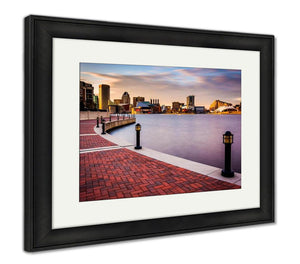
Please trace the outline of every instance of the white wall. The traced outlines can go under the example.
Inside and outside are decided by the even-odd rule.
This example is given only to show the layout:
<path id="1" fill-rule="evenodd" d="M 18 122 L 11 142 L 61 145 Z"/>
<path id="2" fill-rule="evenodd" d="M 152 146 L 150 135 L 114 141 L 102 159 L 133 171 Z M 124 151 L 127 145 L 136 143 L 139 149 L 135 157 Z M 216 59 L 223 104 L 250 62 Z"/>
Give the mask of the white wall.
<path id="1" fill-rule="evenodd" d="M 132 1 L 128 0 L 112 1 L 63 1 L 59 0 L 45 1 L 1 1 L 1 39 L 0 43 L 1 91 L 1 181 L 0 186 L 1 216 L 0 233 L 1 263 L 118 263 L 272 263 L 276 262 L 296 263 L 299 258 L 299 217 L 299 188 L 300 184 L 299 163 L 299 113 L 298 109 L 300 95 L 299 80 L 299 26 L 300 22 L 299 9 L 296 5 L 297 1 L 215 1 L 211 0 L 203 1 Z M 102 245 L 60 250 L 34 254 L 29 254 L 22 251 L 23 245 L 23 140 L 22 136 L 23 96 L 23 17 L 32 14 L 124 22 L 231 31 L 273 34 L 277 37 L 277 123 L 277 174 L 276 178 L 277 200 L 277 224 L 272 224 L 165 237 Z"/>

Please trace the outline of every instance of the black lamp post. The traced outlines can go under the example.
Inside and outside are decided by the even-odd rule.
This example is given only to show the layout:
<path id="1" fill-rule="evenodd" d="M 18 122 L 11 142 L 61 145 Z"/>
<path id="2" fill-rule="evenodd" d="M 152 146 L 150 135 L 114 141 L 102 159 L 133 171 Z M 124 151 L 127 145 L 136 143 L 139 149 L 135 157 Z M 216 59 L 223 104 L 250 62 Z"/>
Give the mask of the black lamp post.
<path id="1" fill-rule="evenodd" d="M 225 169 L 223 169 L 221 175 L 225 177 L 232 177 L 234 176 L 234 172 L 231 169 L 231 145 L 233 142 L 233 135 L 230 131 L 226 131 L 224 135 L 223 133 L 223 142 L 225 145 Z"/>
<path id="2" fill-rule="evenodd" d="M 110 115 L 110 123 L 111 121 L 111 113 Z"/>
<path id="3" fill-rule="evenodd" d="M 97 115 L 97 128 L 99 128 L 99 117 Z"/>
<path id="4" fill-rule="evenodd" d="M 142 149 L 142 146 L 140 146 L 140 136 L 141 126 L 138 122 L 138 125 L 137 123 L 135 127 L 136 133 L 136 144 L 135 149 Z"/>
<path id="5" fill-rule="evenodd" d="M 105 122 L 106 121 L 102 120 L 102 133 L 100 134 L 106 134 L 105 129 Z"/>

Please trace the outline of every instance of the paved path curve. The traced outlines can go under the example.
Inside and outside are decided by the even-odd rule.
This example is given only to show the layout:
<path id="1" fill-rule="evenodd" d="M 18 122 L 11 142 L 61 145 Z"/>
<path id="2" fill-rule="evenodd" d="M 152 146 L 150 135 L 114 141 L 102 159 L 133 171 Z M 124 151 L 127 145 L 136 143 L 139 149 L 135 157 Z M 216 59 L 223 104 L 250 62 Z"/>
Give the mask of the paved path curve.
<path id="1" fill-rule="evenodd" d="M 96 134 L 94 128 L 97 120 L 86 120 L 80 122 L 80 201 L 89 201 L 113 199 L 175 194 L 223 190 L 242 188 L 238 185 L 213 178 L 208 176 L 175 166 L 130 150 L 124 147 L 119 146 Z"/>

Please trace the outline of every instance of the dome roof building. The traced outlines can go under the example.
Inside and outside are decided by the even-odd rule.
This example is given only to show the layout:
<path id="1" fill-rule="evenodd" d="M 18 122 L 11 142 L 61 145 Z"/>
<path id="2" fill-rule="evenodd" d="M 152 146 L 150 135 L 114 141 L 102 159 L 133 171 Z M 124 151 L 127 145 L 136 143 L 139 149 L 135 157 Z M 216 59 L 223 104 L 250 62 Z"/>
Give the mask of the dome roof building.
<path id="1" fill-rule="evenodd" d="M 122 96 L 122 103 L 125 104 L 130 104 L 130 98 L 129 93 L 125 91 Z"/>

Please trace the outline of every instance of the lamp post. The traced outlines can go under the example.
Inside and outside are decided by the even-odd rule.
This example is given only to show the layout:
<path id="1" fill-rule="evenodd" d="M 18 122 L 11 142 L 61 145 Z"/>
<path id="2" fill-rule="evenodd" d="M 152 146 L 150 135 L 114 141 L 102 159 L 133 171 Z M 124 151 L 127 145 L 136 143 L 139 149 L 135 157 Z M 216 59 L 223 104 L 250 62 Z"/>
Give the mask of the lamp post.
<path id="1" fill-rule="evenodd" d="M 102 120 L 102 133 L 100 134 L 106 134 L 105 129 L 105 122 L 106 121 Z"/>
<path id="2" fill-rule="evenodd" d="M 223 133 L 223 142 L 225 145 L 225 169 L 223 169 L 221 175 L 225 177 L 232 177 L 234 176 L 234 172 L 231 169 L 231 145 L 233 142 L 233 135 L 230 131 L 226 131 L 224 135 Z"/>
<path id="3" fill-rule="evenodd" d="M 97 128 L 99 128 L 99 117 L 97 115 Z"/>
<path id="4" fill-rule="evenodd" d="M 141 126 L 138 122 L 138 125 L 137 123 L 135 127 L 136 133 L 136 144 L 135 149 L 142 149 L 142 146 L 140 146 L 140 136 Z"/>
<path id="5" fill-rule="evenodd" d="M 111 121 L 111 113 L 110 115 L 110 123 Z"/>

